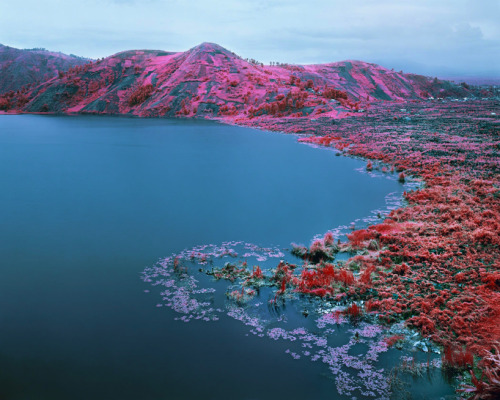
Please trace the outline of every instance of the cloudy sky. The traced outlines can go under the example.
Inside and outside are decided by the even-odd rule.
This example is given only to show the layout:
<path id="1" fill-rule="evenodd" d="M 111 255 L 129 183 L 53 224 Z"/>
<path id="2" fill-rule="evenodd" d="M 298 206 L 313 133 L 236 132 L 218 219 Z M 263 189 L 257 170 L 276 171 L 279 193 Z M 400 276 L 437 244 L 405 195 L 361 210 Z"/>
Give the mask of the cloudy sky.
<path id="1" fill-rule="evenodd" d="M 265 63 L 272 61 L 295 63 L 320 63 L 352 59 L 374 62 L 390 68 L 440 77 L 469 76 L 500 77 L 500 0 L 284 0 L 17 0 L 0 0 L 0 43 L 19 48 L 44 47 L 48 49 L 95 58 L 104 57 L 123 50 L 143 48 L 183 51 L 205 41 L 218 43 L 244 57 L 253 58 Z"/>

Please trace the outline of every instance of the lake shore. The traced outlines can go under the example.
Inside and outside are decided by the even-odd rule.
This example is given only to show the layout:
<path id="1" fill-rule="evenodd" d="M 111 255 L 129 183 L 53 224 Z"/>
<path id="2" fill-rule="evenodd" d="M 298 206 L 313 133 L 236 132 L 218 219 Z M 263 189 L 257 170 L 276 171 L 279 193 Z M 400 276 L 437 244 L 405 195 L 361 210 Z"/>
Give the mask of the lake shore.
<path id="1" fill-rule="evenodd" d="M 500 393 L 500 343 L 500 272 L 498 266 L 500 251 L 500 190 L 498 140 L 500 125 L 498 100 L 463 102 L 421 102 L 379 104 L 360 117 L 337 120 L 318 118 L 276 119 L 270 118 L 229 120 L 237 124 L 282 132 L 308 134 L 302 141 L 335 148 L 343 154 L 369 159 L 366 170 L 396 171 L 403 182 L 406 175 L 417 176 L 424 180 L 424 188 L 404 195 L 409 206 L 393 211 L 383 223 L 351 233 L 347 244 L 358 253 L 353 259 L 370 278 L 365 282 L 355 282 L 347 296 L 354 301 L 362 299 L 368 305 L 364 311 L 379 314 L 381 321 L 389 323 L 403 320 L 443 347 L 443 367 L 463 375 L 465 380 L 461 389 L 479 398 Z M 324 295 L 324 291 L 317 290 L 318 295 Z"/>
<path id="2" fill-rule="evenodd" d="M 444 367 L 465 377 L 462 390 L 477 397 L 500 393 L 500 273 L 498 266 L 500 251 L 500 209 L 499 146 L 498 139 L 500 101 L 493 99 L 468 101 L 431 101 L 388 103 L 375 103 L 363 113 L 356 113 L 341 119 L 322 117 L 315 118 L 231 117 L 215 118 L 220 122 L 279 132 L 309 135 L 302 141 L 337 149 L 339 154 L 369 159 L 366 170 L 378 170 L 385 173 L 396 172 L 403 182 L 407 176 L 419 177 L 424 183 L 423 189 L 405 194 L 407 207 L 396 209 L 381 224 L 350 233 L 348 242 L 340 244 L 356 253 L 348 264 L 355 261 L 360 277 L 350 284 L 346 299 L 352 303 L 363 301 L 366 307 L 360 312 L 378 314 L 380 321 L 389 324 L 403 320 L 420 331 L 425 336 L 442 346 Z M 311 295 L 330 296 L 336 295 L 317 286 L 307 290 Z M 322 269 L 309 258 L 311 247 L 304 258 L 318 271 Z M 316 243 L 320 248 L 325 243 Z"/>
<path id="3" fill-rule="evenodd" d="M 318 345 L 304 349 L 298 341 L 291 344 L 293 353 L 310 352 L 297 361 L 284 351 L 287 344 L 252 335 L 250 328 L 231 316 L 234 304 L 226 299 L 226 282 L 215 282 L 213 276 L 201 273 L 188 252 L 185 266 L 200 281 L 198 297 L 208 314 L 185 325 L 192 312 L 182 313 L 185 296 L 175 296 L 176 309 L 169 309 L 164 292 L 172 282 L 160 273 L 150 285 L 138 277 L 144 266 L 156 266 L 157 258 L 214 243 L 222 246 L 228 240 L 245 240 L 250 247 L 236 251 L 252 266 L 259 265 L 266 271 L 275 267 L 273 260 L 296 260 L 288 250 L 292 241 L 307 242 L 318 233 L 370 219 L 377 220 L 377 212 L 386 215 L 391 207 L 397 207 L 405 187 L 392 177 L 364 173 L 364 160 L 333 156 L 336 152 L 298 143 L 296 135 L 286 135 L 206 121 L 118 117 L 21 115 L 0 118 L 4 191 L 10 195 L 0 198 L 3 220 L 1 247 L 6 267 L 2 271 L 4 315 L 18 316 L 2 330 L 3 351 L 9 355 L 5 387 L 20 379 L 27 383 L 14 391 L 27 397 L 47 387 L 47 398 L 67 398 L 82 376 L 71 372 L 80 369 L 91 383 L 80 398 L 110 398 L 102 393 L 113 390 L 113 398 L 141 399 L 145 384 L 161 398 L 167 389 L 173 398 L 199 399 L 210 383 L 218 380 L 222 370 L 236 398 L 327 398 L 336 388 L 325 360 L 311 360 L 327 349 L 327 338 L 317 332 L 316 319 L 323 315 L 324 300 L 316 299 L 321 310 L 312 309 L 307 318 L 287 300 L 287 310 L 269 314 L 268 301 L 275 296 L 273 287 L 263 288 L 251 311 L 264 324 L 268 319 L 291 331 L 301 326 L 317 336 Z M 346 324 L 329 337 L 331 351 L 342 345 L 356 346 L 353 351 L 364 350 L 363 346 L 384 340 L 385 332 L 349 344 L 353 327 Z M 403 352 L 389 348 L 380 359 L 362 362 L 374 372 L 398 364 Z M 29 353 L 30 360 L 52 363 L 54 368 L 28 371 L 23 356 Z M 265 264 L 257 252 L 274 245 L 284 250 L 271 251 L 275 257 Z M 218 385 L 210 390 L 214 398 L 224 398 L 228 385 Z M 440 379 L 432 387 L 449 394 L 452 390 Z M 211 307 L 219 318 L 217 323 L 206 322 Z M 65 396 L 56 396 L 61 381 L 67 382 Z M 292 380 L 285 388 L 276 385 L 276 380 Z M 305 181 L 312 189 L 306 191 L 295 185 Z M 127 372 L 112 370 L 117 365 L 127 365 Z M 248 393 L 248 381 L 260 383 Z M 334 366 L 352 374 L 338 360 Z M 130 340 L 116 341 L 125 331 Z M 302 304 L 311 300 L 297 293 Z M 188 386 L 195 376 L 199 385 Z M 342 352 L 345 362 L 355 362 Z M 179 290 L 186 283 L 181 274 Z M 62 365 L 56 361 L 63 358 L 67 361 Z M 224 260 L 216 258 L 214 267 Z M 305 203 L 311 210 L 302 212 Z M 370 374 L 363 381 L 369 384 Z"/>

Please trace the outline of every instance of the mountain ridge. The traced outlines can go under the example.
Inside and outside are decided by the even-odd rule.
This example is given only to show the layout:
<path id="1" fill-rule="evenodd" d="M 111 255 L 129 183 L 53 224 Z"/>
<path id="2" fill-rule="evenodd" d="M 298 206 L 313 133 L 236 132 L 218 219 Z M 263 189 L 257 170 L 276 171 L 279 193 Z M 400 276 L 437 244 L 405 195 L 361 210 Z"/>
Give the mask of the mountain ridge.
<path id="1" fill-rule="evenodd" d="M 73 66 L 86 64 L 90 59 L 42 49 L 19 49 L 0 44 L 0 94 L 21 89 L 23 86 L 37 84 L 41 83 L 56 76 L 61 71 L 66 71 Z"/>
<path id="2" fill-rule="evenodd" d="M 265 65 L 253 60 L 245 59 L 215 43 L 204 42 L 184 52 L 171 52 L 160 50 L 127 50 L 96 61 L 74 66 L 34 87 L 26 88 L 9 97 L 4 95 L 0 108 L 29 112 L 87 113 L 122 114 L 140 116 L 193 117 L 224 118 L 229 119 L 274 116 L 278 117 L 325 116 L 340 118 L 369 106 L 370 102 L 419 100 L 431 96 L 448 95 L 465 96 L 469 93 L 467 89 L 453 83 L 416 75 L 393 71 L 378 65 L 357 60 L 349 60 L 324 64 L 299 65 L 281 64 Z"/>

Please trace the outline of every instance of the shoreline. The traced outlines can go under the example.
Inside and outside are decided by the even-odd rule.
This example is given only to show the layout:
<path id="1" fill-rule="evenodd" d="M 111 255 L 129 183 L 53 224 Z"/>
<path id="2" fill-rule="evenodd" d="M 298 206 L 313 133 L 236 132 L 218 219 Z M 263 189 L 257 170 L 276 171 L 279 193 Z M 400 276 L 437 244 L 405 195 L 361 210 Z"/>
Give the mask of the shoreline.
<path id="1" fill-rule="evenodd" d="M 343 153 L 394 165 L 397 171 L 422 177 L 424 188 L 406 195 L 407 206 L 394 210 L 386 221 L 369 229 L 353 232 L 351 240 L 360 251 L 364 251 L 373 239 L 389 250 L 384 250 L 385 259 L 361 256 L 366 269 L 374 267 L 379 271 L 378 283 L 374 284 L 383 294 L 376 297 L 377 309 L 382 315 L 381 321 L 392 323 L 402 320 L 408 322 L 425 336 L 441 345 L 444 350 L 445 367 L 465 376 L 464 390 L 478 394 L 498 391 L 496 377 L 499 370 L 498 346 L 500 319 L 499 300 L 500 276 L 497 266 L 500 243 L 494 233 L 498 225 L 499 165 L 494 143 L 499 124 L 497 113 L 487 112 L 480 107 L 471 111 L 481 115 L 471 118 L 469 105 L 483 105 L 479 100 L 452 111 L 459 114 L 450 119 L 470 118 L 462 126 L 462 130 L 477 127 L 490 129 L 482 138 L 468 137 L 466 132 L 459 138 L 464 141 L 455 145 L 453 159 L 443 161 L 444 156 L 426 159 L 421 150 L 408 162 L 414 142 L 398 140 L 397 131 L 392 135 L 386 131 L 395 128 L 404 131 L 407 125 L 414 127 L 415 123 L 402 111 L 398 114 L 396 110 L 400 105 L 389 105 L 390 114 L 377 112 L 376 121 L 372 126 L 359 126 L 366 131 L 358 135 L 349 132 L 359 119 L 345 123 L 348 129 L 339 134 L 338 126 L 333 129 L 327 122 L 314 124 L 310 120 L 306 127 L 316 126 L 316 136 L 311 136 L 310 143 L 334 147 Z M 448 215 L 436 225 L 431 218 L 423 218 L 422 212 L 430 212 L 431 207 L 447 207 L 447 213 L 455 211 L 448 205 L 451 197 L 455 202 L 468 204 L 463 210 L 470 218 L 477 214 L 490 216 L 467 227 L 470 236 L 460 236 L 465 220 L 459 213 Z M 450 128 L 442 117 L 449 107 L 442 104 L 431 112 L 437 115 L 423 121 L 421 128 L 427 130 L 428 121 L 438 121 L 436 129 Z M 443 132 L 427 133 L 420 128 L 415 145 L 440 143 Z M 383 134 L 386 144 L 396 143 L 404 146 L 392 153 L 372 140 L 378 136 L 376 127 L 384 123 Z M 471 153 L 469 158 L 482 158 L 482 168 L 467 162 L 467 156 L 461 157 L 462 152 Z M 478 191 L 489 191 L 493 195 L 476 202 L 471 200 Z M 491 147 L 488 161 L 478 150 L 480 145 L 489 142 L 482 147 Z M 458 246 L 473 247 L 471 254 L 453 248 Z M 417 277 L 427 288 L 406 282 Z M 422 227 L 441 231 L 432 235 L 423 231 Z M 390 224 L 390 232 L 384 232 L 376 227 Z M 499 104 L 497 100 L 486 103 L 498 110 Z M 466 256 L 474 263 L 472 268 L 463 261 Z M 477 180 L 478 188 L 470 188 L 470 181 Z M 474 361 L 463 361 L 472 354 L 478 358 Z M 462 304 L 470 302 L 474 305 L 463 310 Z M 478 148 L 467 148 L 476 142 L 480 143 Z M 463 193 L 462 198 L 455 199 L 457 191 Z M 397 126 L 402 117 L 405 121 L 403 127 Z M 435 193 L 437 185 L 445 193 Z M 481 372 L 487 377 L 481 384 Z M 448 265 L 446 271 L 440 265 Z M 438 245 L 445 240 L 444 247 Z"/>
<path id="2" fill-rule="evenodd" d="M 407 162 L 404 151 L 396 155 L 383 151 L 375 152 L 355 140 L 356 134 L 338 135 L 338 123 L 352 126 L 360 122 L 361 117 L 341 121 L 329 118 L 314 121 L 307 118 L 298 118 L 304 128 L 298 131 L 296 125 L 285 119 L 249 120 L 229 121 L 234 125 L 303 136 L 314 133 L 310 138 L 302 141 L 335 148 L 340 154 L 381 163 L 392 165 L 398 173 L 409 173 L 422 181 L 421 188 L 404 196 L 405 205 L 391 212 L 387 219 L 394 225 L 389 235 L 377 231 L 377 226 L 383 226 L 385 221 L 366 229 L 356 231 L 367 236 L 356 243 L 358 253 L 350 258 L 358 258 L 374 239 L 386 245 L 397 247 L 389 252 L 393 258 L 381 273 L 379 284 L 375 286 L 387 289 L 383 296 L 378 296 L 376 311 L 381 313 L 380 322 L 392 324 L 403 321 L 443 348 L 443 367 L 462 378 L 462 384 L 456 389 L 473 394 L 479 399 L 482 394 L 497 393 L 499 389 L 497 377 L 500 372 L 500 327 L 500 274 L 494 264 L 498 261 L 500 240 L 495 237 L 495 221 L 499 221 L 499 202 L 495 201 L 500 193 L 499 163 L 493 150 L 489 162 L 492 169 L 469 167 L 465 161 L 458 171 L 465 176 L 457 181 L 453 176 L 457 171 L 443 157 L 428 161 L 429 166 L 420 158 Z M 447 204 L 449 195 L 453 195 L 452 187 L 458 187 L 466 192 L 470 177 L 479 179 L 480 185 L 490 187 L 495 196 L 490 205 L 493 218 L 474 225 L 469 238 L 452 238 L 447 245 L 451 248 L 458 244 L 478 246 L 480 251 L 489 255 L 489 268 L 480 268 L 484 261 L 476 254 L 476 268 L 464 268 L 462 261 L 457 259 L 456 270 L 451 273 L 433 276 L 435 282 L 427 290 L 416 287 L 404 289 L 409 298 L 406 302 L 391 301 L 391 297 L 400 295 L 401 283 L 400 276 L 418 275 L 414 270 L 421 260 L 397 248 L 402 238 L 409 245 L 409 239 L 404 237 L 405 231 L 411 229 L 404 224 L 419 218 L 411 211 L 423 201 L 418 193 L 433 191 L 436 183 L 449 190 L 445 197 L 428 199 L 436 206 Z M 425 144 L 434 143 L 437 132 L 427 132 L 427 121 L 438 121 L 438 128 L 450 128 L 445 122 L 470 117 L 462 129 L 472 128 L 479 122 L 485 124 L 491 122 L 489 134 L 482 138 L 483 142 L 490 140 L 494 143 L 495 134 L 500 128 L 499 112 L 500 104 L 498 99 L 488 100 L 471 100 L 466 103 L 430 102 L 407 102 L 406 106 L 411 112 L 401 108 L 401 102 L 385 104 L 374 113 L 375 122 L 369 129 L 376 127 L 382 122 L 392 128 L 403 120 L 403 126 L 413 126 L 412 118 L 418 117 L 417 109 L 430 106 L 430 117 L 424 120 L 420 135 L 428 135 L 418 139 Z M 422 297 L 427 301 L 416 303 L 426 311 L 420 312 L 414 307 L 410 315 L 405 317 L 405 311 L 417 297 Z M 467 146 L 478 138 L 462 136 L 463 142 L 451 153 L 467 151 Z M 426 237 L 413 229 L 409 236 L 417 243 Z M 461 303 L 472 299 L 476 301 L 472 308 L 461 310 Z M 367 270 L 378 262 L 369 256 L 364 258 Z M 386 143 L 397 142 L 397 137 L 385 135 Z M 472 211 L 477 208 L 482 209 L 489 206 L 480 202 L 480 207 L 471 204 Z M 436 160 L 446 171 L 436 171 Z M 446 220 L 439 224 L 445 230 L 450 221 Z M 446 260 L 425 260 L 433 265 Z M 443 175 L 444 179 L 438 179 L 432 172 Z M 320 138 L 331 136 L 333 131 L 336 135 L 324 141 Z M 394 278 L 386 273 L 387 269 L 392 269 Z M 446 116 L 448 110 L 457 115 L 452 117 Z M 434 235 L 438 239 L 445 239 L 447 235 Z M 469 117 L 471 105 L 473 113 L 480 115 Z M 464 327 L 468 324 L 475 324 L 471 330 Z M 355 232 L 349 242 L 356 242 Z M 483 226 L 494 228 L 483 232 Z M 367 139 L 361 132 L 359 140 Z M 401 260 L 395 263 L 395 259 L 402 254 Z M 404 227 L 398 233 L 397 225 Z M 460 223 L 460 215 L 455 215 Z M 365 310 L 369 313 L 375 310 Z"/>
<path id="3" fill-rule="evenodd" d="M 309 118 L 200 118 L 243 127 L 297 135 L 314 144 L 335 148 L 343 155 L 369 160 L 382 171 L 388 164 L 399 174 L 421 177 L 425 186 L 404 196 L 405 206 L 392 211 L 384 221 L 371 227 L 352 232 L 348 245 L 356 250 L 361 272 L 370 271 L 368 282 L 355 282 L 349 295 L 350 300 L 371 301 L 374 307 L 363 312 L 380 314 L 380 321 L 388 324 L 404 321 L 444 348 L 446 367 L 465 377 L 465 389 L 474 394 L 497 390 L 494 381 L 500 370 L 500 359 L 494 349 L 500 349 L 500 272 L 497 265 L 500 251 L 499 227 L 500 163 L 498 159 L 499 100 L 478 100 L 465 103 L 419 102 L 397 103 L 376 105 L 368 113 L 352 118 L 335 119 L 324 117 L 313 120 Z M 36 114 L 49 115 L 100 115 L 138 117 L 124 114 L 66 113 L 0 113 L 2 115 Z M 374 242 L 380 249 L 377 255 L 363 254 Z M 477 358 L 471 361 L 464 356 L 469 353 Z M 365 294 L 372 289 L 376 289 L 377 295 Z M 487 376 L 481 387 L 481 372 Z"/>

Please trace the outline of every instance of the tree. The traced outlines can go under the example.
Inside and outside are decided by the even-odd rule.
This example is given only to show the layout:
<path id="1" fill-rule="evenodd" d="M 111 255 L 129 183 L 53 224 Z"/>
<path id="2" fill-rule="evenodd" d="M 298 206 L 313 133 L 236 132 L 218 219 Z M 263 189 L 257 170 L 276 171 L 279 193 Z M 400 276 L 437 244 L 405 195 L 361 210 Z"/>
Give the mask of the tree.
<path id="1" fill-rule="evenodd" d="M 10 109 L 10 103 L 8 99 L 4 98 L 0 98 L 0 110 L 2 110 L 6 111 Z"/>

